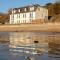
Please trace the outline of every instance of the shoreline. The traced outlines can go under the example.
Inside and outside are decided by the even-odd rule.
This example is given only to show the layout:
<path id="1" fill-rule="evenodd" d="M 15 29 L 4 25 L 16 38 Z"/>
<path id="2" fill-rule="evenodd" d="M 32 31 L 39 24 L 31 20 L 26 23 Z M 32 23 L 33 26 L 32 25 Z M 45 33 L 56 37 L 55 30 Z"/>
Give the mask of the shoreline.
<path id="1" fill-rule="evenodd" d="M 0 32 L 60 32 L 60 23 L 45 23 L 43 24 L 26 24 L 14 25 L 0 25 Z"/>

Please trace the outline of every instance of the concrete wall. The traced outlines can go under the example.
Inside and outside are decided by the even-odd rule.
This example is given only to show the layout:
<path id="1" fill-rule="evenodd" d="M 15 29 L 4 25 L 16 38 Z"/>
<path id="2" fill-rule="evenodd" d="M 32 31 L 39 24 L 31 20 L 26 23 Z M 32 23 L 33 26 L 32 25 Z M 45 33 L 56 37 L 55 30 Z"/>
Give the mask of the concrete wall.
<path id="1" fill-rule="evenodd" d="M 47 19 L 46 20 L 48 19 L 48 10 L 47 9 L 42 7 L 38 7 L 38 9 L 36 11 L 36 17 L 35 15 L 36 19 L 37 20 L 42 19 L 43 20 Z"/>

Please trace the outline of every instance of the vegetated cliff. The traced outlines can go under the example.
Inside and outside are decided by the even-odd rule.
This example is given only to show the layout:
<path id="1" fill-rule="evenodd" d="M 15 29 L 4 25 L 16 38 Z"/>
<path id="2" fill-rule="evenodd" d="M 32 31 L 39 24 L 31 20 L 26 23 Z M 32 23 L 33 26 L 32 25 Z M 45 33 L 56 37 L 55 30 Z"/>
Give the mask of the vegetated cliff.
<path id="1" fill-rule="evenodd" d="M 9 14 L 7 13 L 0 13 L 0 23 L 3 24 L 4 24 L 9 21 Z"/>
<path id="2" fill-rule="evenodd" d="M 44 6 L 48 9 L 48 14 L 49 16 L 53 16 L 59 14 L 60 14 L 60 3 L 56 3 L 58 2 L 54 3 L 48 3 Z"/>
<path id="3" fill-rule="evenodd" d="M 57 2 L 53 3 L 48 3 L 44 6 L 48 9 L 48 21 L 51 22 L 60 22 L 60 1 L 59 3 Z"/>
<path id="4" fill-rule="evenodd" d="M 60 14 L 56 15 L 54 15 L 50 20 L 50 22 L 56 22 L 56 23 L 60 22 Z"/>

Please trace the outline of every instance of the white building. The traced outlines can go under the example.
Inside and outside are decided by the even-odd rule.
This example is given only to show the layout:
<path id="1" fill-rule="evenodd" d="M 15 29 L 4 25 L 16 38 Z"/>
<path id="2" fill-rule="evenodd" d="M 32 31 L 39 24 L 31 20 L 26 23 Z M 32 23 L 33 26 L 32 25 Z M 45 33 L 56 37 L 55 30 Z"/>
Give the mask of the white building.
<path id="1" fill-rule="evenodd" d="M 17 8 L 12 9 L 10 12 L 10 24 L 14 24 L 27 23 L 32 23 L 32 21 L 37 20 L 47 20 L 48 18 L 48 10 L 46 8 L 39 6 L 41 5 L 35 4 L 37 5 L 28 6 Z"/>

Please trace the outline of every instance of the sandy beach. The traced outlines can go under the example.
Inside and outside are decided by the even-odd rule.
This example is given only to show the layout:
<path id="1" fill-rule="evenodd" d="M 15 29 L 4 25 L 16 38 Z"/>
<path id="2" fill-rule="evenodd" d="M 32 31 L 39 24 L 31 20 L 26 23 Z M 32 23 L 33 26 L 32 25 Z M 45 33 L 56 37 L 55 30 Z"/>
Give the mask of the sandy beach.
<path id="1" fill-rule="evenodd" d="M 30 33 L 30 31 L 43 32 L 60 32 L 60 23 L 46 23 L 42 24 L 26 24 L 14 25 L 0 25 L 0 32 L 24 32 L 29 31 Z"/>

